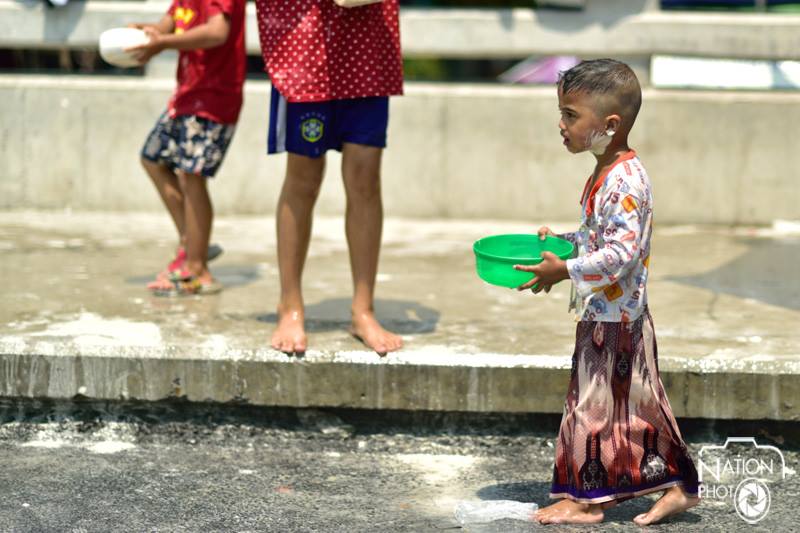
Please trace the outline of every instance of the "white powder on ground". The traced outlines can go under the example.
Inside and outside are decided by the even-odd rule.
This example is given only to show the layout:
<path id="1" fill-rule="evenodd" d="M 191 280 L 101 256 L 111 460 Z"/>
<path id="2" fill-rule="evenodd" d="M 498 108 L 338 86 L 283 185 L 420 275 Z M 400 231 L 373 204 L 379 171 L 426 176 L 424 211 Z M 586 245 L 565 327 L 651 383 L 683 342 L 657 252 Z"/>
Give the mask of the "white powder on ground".
<path id="1" fill-rule="evenodd" d="M 425 454 L 399 454 L 393 458 L 416 471 L 420 477 L 425 483 L 415 493 L 416 505 L 421 509 L 427 509 L 436 514 L 451 516 L 452 511 L 458 501 L 474 495 L 474 488 L 469 487 L 460 477 L 467 470 L 478 469 L 485 460 L 474 456 Z"/>
<path id="2" fill-rule="evenodd" d="M 47 448 L 55 449 L 64 447 L 70 444 L 66 441 L 57 439 L 53 439 L 37 440 L 39 439 L 25 442 L 19 445 L 22 447 Z"/>
<path id="3" fill-rule="evenodd" d="M 135 448 L 134 444 L 128 442 L 114 441 L 102 441 L 100 442 L 86 444 L 85 447 L 90 452 L 98 454 L 111 454 L 129 450 Z"/>
<path id="4" fill-rule="evenodd" d="M 397 460 L 417 470 L 421 476 L 430 485 L 449 482 L 458 478 L 463 471 L 469 468 L 475 468 L 481 460 L 474 456 L 450 455 L 420 454 L 401 454 L 394 456 Z"/>
<path id="5" fill-rule="evenodd" d="M 159 327 L 152 323 L 146 322 L 139 322 L 122 319 L 107 319 L 93 313 L 84 312 L 80 314 L 76 320 L 62 322 L 50 323 L 44 331 L 28 334 L 33 337 L 69 337 L 75 343 L 79 345 L 134 346 L 159 346 L 163 343 Z"/>
<path id="6" fill-rule="evenodd" d="M 78 423 L 56 424 L 46 424 L 27 441 L 19 444 L 22 447 L 43 448 L 54 449 L 66 447 L 82 448 L 92 453 L 101 454 L 112 454 L 130 450 L 136 448 L 135 442 L 135 429 L 130 425 L 119 422 L 107 422 L 100 429 L 89 434 L 81 433 L 75 427 Z"/>

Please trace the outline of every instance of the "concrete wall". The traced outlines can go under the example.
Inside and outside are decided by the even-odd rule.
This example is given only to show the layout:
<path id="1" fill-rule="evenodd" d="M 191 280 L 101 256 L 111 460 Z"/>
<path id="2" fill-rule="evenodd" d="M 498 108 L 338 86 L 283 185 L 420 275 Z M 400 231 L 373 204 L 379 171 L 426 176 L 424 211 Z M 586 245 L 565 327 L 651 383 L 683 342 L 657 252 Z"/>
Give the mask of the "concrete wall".
<path id="1" fill-rule="evenodd" d="M 800 18 L 791 14 L 658 11 L 657 0 L 592 0 L 581 10 L 528 9 L 436 9 L 403 7 L 401 11 L 401 30 L 404 54 L 410 57 L 430 56 L 453 57 L 523 57 L 533 54 L 549 55 L 572 54 L 587 56 L 614 56 L 668 54 L 755 59 L 800 59 Z M 0 0 L 0 45 L 13 48 L 38 47 L 94 47 L 101 32 L 107 28 L 160 18 L 170 3 L 166 0 L 128 1 L 72 0 L 66 6 L 55 10 L 46 8 L 41 0 Z M 258 54 L 259 46 L 254 4 L 249 3 L 247 19 L 247 49 Z"/>
<path id="2" fill-rule="evenodd" d="M 570 156 L 559 143 L 557 102 L 552 88 L 467 85 L 407 84 L 407 96 L 392 100 L 389 142 L 384 164 L 384 193 L 387 213 L 393 216 L 503 218 L 529 220 L 575 220 L 580 190 L 594 163 L 590 155 Z M 7 76 L 0 76 L 0 156 L 4 162 L 0 176 L 0 208 L 70 208 L 92 210 L 161 210 L 157 196 L 138 164 L 138 150 L 173 88 L 170 80 L 130 78 Z M 800 94 L 691 92 L 646 90 L 641 115 L 632 139 L 654 181 L 659 223 L 759 224 L 800 217 L 800 188 L 797 184 L 800 153 L 793 145 L 796 124 L 800 124 Z M 265 82 L 248 82 L 242 119 L 223 168 L 211 188 L 218 213 L 261 214 L 273 212 L 283 175 L 284 156 L 265 156 L 269 85 Z M 338 172 L 339 156 L 332 154 L 318 212 L 332 214 L 343 211 L 344 200 Z"/>

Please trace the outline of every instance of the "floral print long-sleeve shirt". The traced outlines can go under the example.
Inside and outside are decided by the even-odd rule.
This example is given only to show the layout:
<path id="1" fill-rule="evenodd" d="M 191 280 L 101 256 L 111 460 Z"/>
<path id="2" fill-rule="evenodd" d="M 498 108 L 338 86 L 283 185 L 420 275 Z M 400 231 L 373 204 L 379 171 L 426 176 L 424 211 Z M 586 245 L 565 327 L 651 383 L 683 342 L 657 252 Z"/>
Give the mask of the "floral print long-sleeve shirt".
<path id="1" fill-rule="evenodd" d="M 647 306 L 646 285 L 649 267 L 653 206 L 650 180 L 636 153 L 632 150 L 618 157 L 605 176 L 600 175 L 592 188 L 591 176 L 581 198 L 581 224 L 578 231 L 559 236 L 575 244 L 578 256 L 567 261 L 567 268 L 574 287 L 571 309 L 575 309 L 578 319 L 583 321 L 626 322 L 636 320 Z"/>

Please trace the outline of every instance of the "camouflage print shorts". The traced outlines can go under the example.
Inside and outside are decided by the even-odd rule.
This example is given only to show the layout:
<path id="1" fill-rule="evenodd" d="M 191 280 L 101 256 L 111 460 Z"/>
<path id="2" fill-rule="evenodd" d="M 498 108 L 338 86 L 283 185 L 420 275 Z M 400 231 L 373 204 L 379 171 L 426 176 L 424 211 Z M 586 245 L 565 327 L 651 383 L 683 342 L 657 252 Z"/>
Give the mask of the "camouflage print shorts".
<path id="1" fill-rule="evenodd" d="M 220 124 L 209 119 L 192 115 L 171 117 L 164 111 L 147 138 L 141 152 L 141 156 L 148 160 L 164 164 L 174 171 L 181 170 L 191 174 L 213 177 L 219 169 L 235 130 L 235 125 Z"/>

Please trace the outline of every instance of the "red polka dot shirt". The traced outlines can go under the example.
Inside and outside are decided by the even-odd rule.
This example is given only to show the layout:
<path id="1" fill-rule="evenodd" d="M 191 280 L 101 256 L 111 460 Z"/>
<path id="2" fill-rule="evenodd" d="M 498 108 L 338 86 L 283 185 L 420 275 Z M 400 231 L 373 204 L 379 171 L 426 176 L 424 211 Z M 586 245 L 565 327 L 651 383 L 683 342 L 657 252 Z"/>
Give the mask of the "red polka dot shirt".
<path id="1" fill-rule="evenodd" d="M 399 33 L 399 11 L 398 0 L 385 0 L 380 3 L 351 8 L 340 7 L 331 0 L 256 0 L 259 33 L 264 64 L 273 84 L 288 102 L 310 102 L 363 97 L 399 95 L 403 90 L 402 62 Z"/>

